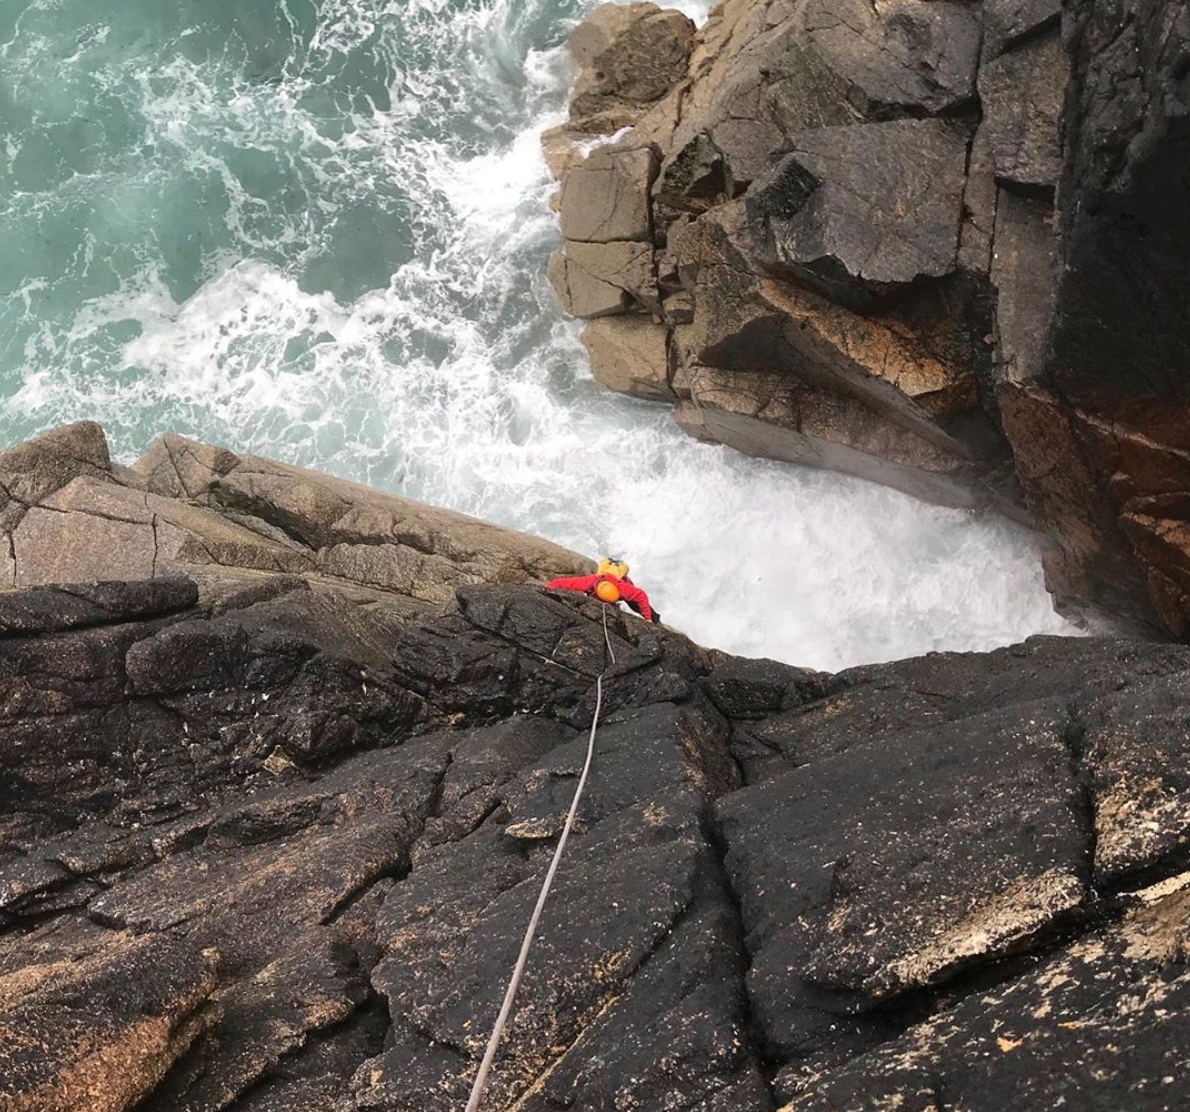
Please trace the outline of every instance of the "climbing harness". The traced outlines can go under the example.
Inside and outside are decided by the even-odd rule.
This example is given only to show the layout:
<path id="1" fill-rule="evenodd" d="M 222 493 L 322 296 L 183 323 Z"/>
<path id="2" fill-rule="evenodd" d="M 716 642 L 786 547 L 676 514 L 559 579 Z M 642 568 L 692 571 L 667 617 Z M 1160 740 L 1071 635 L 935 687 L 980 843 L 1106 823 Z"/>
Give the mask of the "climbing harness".
<path id="1" fill-rule="evenodd" d="M 586 757 L 565 824 L 546 875 L 525 935 L 498 1017 L 472 1088 L 465 1112 L 477 1112 L 485 1089 L 488 1076 L 515 1000 L 542 912 L 575 820 L 593 758 L 596 733 L 601 709 L 603 680 L 608 670 L 606 666 L 596 678 L 596 702 L 588 742 Z M 606 608 L 602 608 L 603 632 L 610 665 L 614 665 L 616 660 L 608 632 Z"/>

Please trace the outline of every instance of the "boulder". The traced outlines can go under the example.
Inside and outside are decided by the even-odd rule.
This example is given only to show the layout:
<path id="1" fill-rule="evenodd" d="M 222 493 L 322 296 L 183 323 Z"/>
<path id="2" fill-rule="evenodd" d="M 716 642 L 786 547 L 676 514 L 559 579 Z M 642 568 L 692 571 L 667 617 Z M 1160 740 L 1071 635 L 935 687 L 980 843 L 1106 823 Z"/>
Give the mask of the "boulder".
<path id="1" fill-rule="evenodd" d="M 560 204 L 562 234 L 568 240 L 605 244 L 620 241 L 652 241 L 652 227 L 648 193 L 656 173 L 656 157 L 651 149 L 602 146 L 595 150 L 581 163 L 570 169 L 563 179 Z"/>
<path id="2" fill-rule="evenodd" d="M 559 300 L 569 313 L 581 319 L 592 319 L 625 311 L 635 303 L 653 312 L 660 310 L 652 244 L 638 242 L 591 243 L 572 241 L 565 244 L 565 253 L 557 253 L 551 257 L 548 273 Z"/>
<path id="3" fill-rule="evenodd" d="M 669 358 L 666 330 L 648 319 L 640 317 L 623 317 L 612 320 L 592 322 L 582 331 L 581 340 L 588 353 L 594 379 L 609 389 L 643 398 L 665 400 L 674 396 L 669 383 Z"/>
<path id="4" fill-rule="evenodd" d="M 578 71 L 570 99 L 570 115 L 573 120 L 619 110 L 630 123 L 644 107 L 663 98 L 677 82 L 685 78 L 695 25 L 684 14 L 649 3 L 626 4 L 601 4 L 573 30 L 567 44 Z"/>
<path id="5" fill-rule="evenodd" d="M 765 258 L 781 273 L 800 278 L 838 301 L 864 307 L 924 277 L 941 277 L 955 270 L 967 151 L 967 136 L 945 121 L 907 120 L 853 127 L 824 128 L 791 136 L 792 149 L 770 179 L 750 192 L 748 212 L 750 221 L 766 238 Z"/>

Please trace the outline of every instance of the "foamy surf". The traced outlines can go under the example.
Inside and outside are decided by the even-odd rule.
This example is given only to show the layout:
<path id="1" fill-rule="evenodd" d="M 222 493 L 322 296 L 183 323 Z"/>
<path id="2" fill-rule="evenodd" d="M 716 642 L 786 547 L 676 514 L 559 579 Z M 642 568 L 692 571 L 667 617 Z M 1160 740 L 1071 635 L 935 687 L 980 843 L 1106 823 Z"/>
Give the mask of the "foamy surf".
<path id="1" fill-rule="evenodd" d="M 980 649 L 1067 627 L 1051 611 L 1029 534 L 1004 522 L 931 507 L 861 481 L 758 461 L 686 439 L 666 409 L 610 395 L 591 382 L 575 325 L 559 316 L 543 274 L 558 237 L 537 133 L 562 117 L 567 77 L 562 42 L 586 3 L 328 1 L 301 19 L 263 3 L 243 3 L 236 17 L 210 10 L 198 26 L 160 26 L 140 38 L 115 4 L 88 5 L 88 28 L 67 27 L 67 13 L 35 0 L 0 53 L 24 106 L 46 85 L 34 66 L 68 32 L 79 56 L 39 123 L 11 130 L 6 173 L 28 186 L 11 194 L 0 238 L 22 273 L 0 278 L 0 380 L 4 442 L 78 416 L 101 419 L 123 459 L 167 429 L 302 463 L 512 525 L 593 554 L 610 548 L 629 559 L 666 619 L 708 645 L 825 668 L 943 649 Z M 123 120 L 79 167 L 27 167 L 39 129 L 106 109 Z"/>

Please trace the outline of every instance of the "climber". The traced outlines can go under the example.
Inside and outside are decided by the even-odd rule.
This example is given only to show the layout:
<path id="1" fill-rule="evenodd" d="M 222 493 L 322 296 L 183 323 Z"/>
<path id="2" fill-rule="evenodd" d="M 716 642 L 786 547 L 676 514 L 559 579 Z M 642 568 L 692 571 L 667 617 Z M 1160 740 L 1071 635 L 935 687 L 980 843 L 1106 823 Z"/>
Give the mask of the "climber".
<path id="1" fill-rule="evenodd" d="M 606 557 L 599 562 L 596 574 L 587 576 L 555 578 L 545 585 L 547 589 L 564 589 L 592 595 L 609 604 L 614 604 L 623 601 L 644 618 L 656 624 L 660 623 L 659 613 L 651 607 L 646 593 L 634 585 L 629 577 L 629 566 L 615 557 Z"/>

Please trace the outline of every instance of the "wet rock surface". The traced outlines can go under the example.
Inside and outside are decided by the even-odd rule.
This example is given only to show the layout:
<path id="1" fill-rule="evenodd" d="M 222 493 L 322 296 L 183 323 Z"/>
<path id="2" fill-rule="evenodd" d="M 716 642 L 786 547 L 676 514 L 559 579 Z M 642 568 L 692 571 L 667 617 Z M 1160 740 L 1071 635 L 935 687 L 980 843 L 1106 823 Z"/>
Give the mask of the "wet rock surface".
<path id="1" fill-rule="evenodd" d="M 682 16 L 641 5 L 599 7 L 570 40 L 578 74 L 569 122 L 546 136 L 547 155 L 559 179 L 563 248 L 551 263 L 551 278 L 568 313 L 605 320 L 589 345 L 597 380 L 614 390 L 672 403 L 678 424 L 693 436 L 757 455 L 846 472 L 949 506 L 989 506 L 1036 524 L 1047 535 L 1046 581 L 1064 612 L 1136 630 L 1190 634 L 1190 472 L 1187 468 L 1187 257 L 1190 223 L 1179 167 L 1186 163 L 1190 19 L 1183 7 L 1142 0 L 1101 0 L 1062 7 L 1053 0 L 879 0 L 722 0 L 692 37 Z M 630 320 L 640 368 L 607 321 Z M 624 100 L 624 67 L 638 71 L 648 95 Z M 668 353 L 664 384 L 653 352 Z"/>
<path id="2" fill-rule="evenodd" d="M 589 790 L 545 916 L 484 1107 L 522 1110 L 668 1108 L 723 1112 L 806 1109 L 1080 1106 L 1172 1109 L 1190 1096 L 1177 1058 L 1189 1034 L 1184 1003 L 1190 788 L 1185 776 L 1190 648 L 1141 642 L 1042 638 L 989 654 L 941 654 L 832 675 L 707 652 L 665 628 L 535 584 L 469 584 L 435 608 L 310 573 L 277 590 L 215 591 L 176 571 L 155 578 L 40 586 L 0 594 L 0 1106 L 24 1110 L 437 1110 L 463 1105 L 583 762 L 597 674 L 605 672 L 605 703 Z"/>

